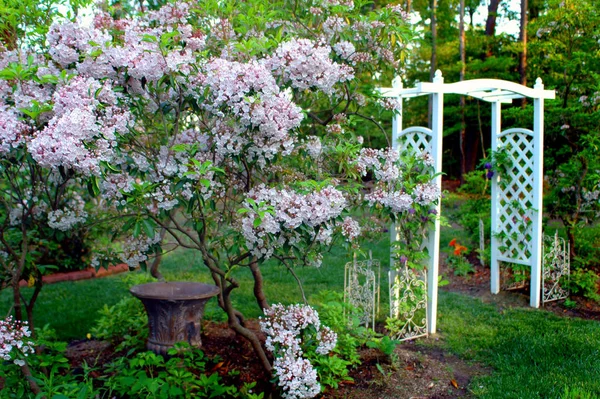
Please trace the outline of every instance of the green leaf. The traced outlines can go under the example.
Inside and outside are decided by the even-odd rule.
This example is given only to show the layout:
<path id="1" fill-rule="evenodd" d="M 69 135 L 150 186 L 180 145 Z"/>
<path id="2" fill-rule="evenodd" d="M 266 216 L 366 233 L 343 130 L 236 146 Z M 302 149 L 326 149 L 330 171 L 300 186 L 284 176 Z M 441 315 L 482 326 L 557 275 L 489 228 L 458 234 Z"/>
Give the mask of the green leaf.
<path id="1" fill-rule="evenodd" d="M 143 219 L 142 222 L 143 227 L 146 234 L 149 238 L 154 238 L 155 234 L 155 223 L 150 219 Z"/>
<path id="2" fill-rule="evenodd" d="M 136 221 L 134 226 L 133 227 L 133 237 L 138 237 L 141 231 L 141 225 L 140 221 Z"/>

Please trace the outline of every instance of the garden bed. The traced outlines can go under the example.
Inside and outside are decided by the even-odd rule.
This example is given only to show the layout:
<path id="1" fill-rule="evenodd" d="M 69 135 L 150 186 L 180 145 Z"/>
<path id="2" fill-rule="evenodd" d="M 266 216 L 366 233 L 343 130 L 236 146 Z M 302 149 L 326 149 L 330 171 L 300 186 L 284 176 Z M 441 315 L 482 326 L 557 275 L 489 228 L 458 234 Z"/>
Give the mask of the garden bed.
<path id="1" fill-rule="evenodd" d="M 465 361 L 429 344 L 434 344 L 439 338 L 421 340 L 419 346 L 412 342 L 406 342 L 395 349 L 395 361 L 391 365 L 378 350 L 366 348 L 360 350 L 361 363 L 349 373 L 353 381 L 342 382 L 337 389 L 329 389 L 320 397 L 329 399 L 340 398 L 374 399 L 385 398 L 458 398 L 471 397 L 467 388 L 473 377 L 489 374 L 492 370 L 477 363 Z M 207 371 L 220 374 L 223 383 L 241 387 L 246 383 L 257 382 L 254 392 L 271 392 L 270 376 L 266 374 L 247 341 L 239 337 L 224 323 L 205 322 L 202 336 L 203 350 L 209 357 L 215 359 L 214 365 Z M 97 379 L 103 377 L 99 371 L 107 363 L 124 354 L 116 352 L 114 347 L 107 342 L 91 339 L 74 341 L 67 347 L 66 356 L 70 362 L 74 373 L 81 373 L 83 364 L 93 365 L 95 369 L 91 375 Z M 255 320 L 250 320 L 250 328 L 257 331 L 258 325 Z"/>

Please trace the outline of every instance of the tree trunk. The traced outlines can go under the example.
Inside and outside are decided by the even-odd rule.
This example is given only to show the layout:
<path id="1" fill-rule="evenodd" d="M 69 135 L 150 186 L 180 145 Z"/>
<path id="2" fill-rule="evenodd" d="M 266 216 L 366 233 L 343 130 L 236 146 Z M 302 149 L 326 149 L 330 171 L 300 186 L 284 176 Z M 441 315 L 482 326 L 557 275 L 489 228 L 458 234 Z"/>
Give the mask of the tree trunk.
<path id="1" fill-rule="evenodd" d="M 519 66 L 520 82 L 523 86 L 527 84 L 526 70 L 527 62 L 527 28 L 528 20 L 527 16 L 528 8 L 528 0 L 521 0 L 521 12 L 520 31 L 519 40 L 522 46 L 522 50 L 519 54 Z M 526 98 L 521 99 L 521 106 L 525 108 L 526 102 Z"/>
<path id="2" fill-rule="evenodd" d="M 254 282 L 254 295 L 256 299 L 258 304 L 261 308 L 263 310 L 269 309 L 270 307 L 267 300 L 263 290 L 263 279 L 256 257 L 250 263 L 249 267 L 250 267 L 253 276 Z"/>
<path id="3" fill-rule="evenodd" d="M 29 385 L 31 390 L 36 396 L 41 394 L 41 390 L 33 377 L 31 372 L 27 364 L 26 364 L 20 367 L 21 371 L 27 381 Z M 46 399 L 46 396 L 41 396 L 41 399 Z"/>
<path id="4" fill-rule="evenodd" d="M 488 16 L 486 21 L 486 25 L 485 34 L 488 36 L 495 36 L 496 22 L 500 0 L 490 0 L 490 3 L 488 7 Z"/>
<path id="5" fill-rule="evenodd" d="M 466 70 L 466 54 L 465 31 L 465 0 L 460 0 L 459 37 L 459 48 L 461 69 L 460 67 L 459 81 L 464 81 Z M 461 156 L 461 160 L 460 164 L 461 168 L 460 179 L 460 183 L 464 184 L 464 177 L 466 173 L 466 157 L 465 152 L 466 130 L 465 112 L 466 102 L 465 96 L 460 96 L 461 124 L 459 135 L 459 143 Z"/>
<path id="6" fill-rule="evenodd" d="M 222 284 L 225 288 L 222 293 L 224 308 L 228 316 L 228 324 L 235 332 L 249 341 L 265 370 L 270 374 L 272 369 L 272 366 L 264 350 L 260 341 L 255 333 L 241 324 L 237 316 L 237 310 L 233 307 L 230 296 L 231 290 L 236 287 L 230 285 L 226 287 L 227 283 L 223 277 L 222 280 Z"/>
<path id="7" fill-rule="evenodd" d="M 14 277 L 11 283 L 13 292 L 13 303 L 15 315 L 15 319 L 20 321 L 24 320 L 21 300 L 21 296 L 19 283 L 20 281 Z"/>
<path id="8" fill-rule="evenodd" d="M 431 18 L 431 39 L 432 49 L 430 63 L 430 81 L 433 81 L 437 67 L 437 5 L 438 7 L 437 0 L 430 0 Z M 428 117 L 429 123 L 430 128 L 432 124 L 432 96 L 429 96 Z"/>

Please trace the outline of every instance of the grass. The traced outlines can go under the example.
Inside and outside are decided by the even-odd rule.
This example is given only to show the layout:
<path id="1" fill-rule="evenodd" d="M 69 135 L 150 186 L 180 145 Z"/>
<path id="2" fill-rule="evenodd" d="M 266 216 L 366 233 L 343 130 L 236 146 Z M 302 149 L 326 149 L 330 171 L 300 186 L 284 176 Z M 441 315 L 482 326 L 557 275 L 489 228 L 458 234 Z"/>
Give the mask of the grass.
<path id="1" fill-rule="evenodd" d="M 465 359 L 477 361 L 492 368 L 493 372 L 489 375 L 476 378 L 472 383 L 471 387 L 476 397 L 487 398 L 562 398 L 565 392 L 581 391 L 589 393 L 593 397 L 600 397 L 600 323 L 596 321 L 564 318 L 542 310 L 516 308 L 500 310 L 497 305 L 483 303 L 477 299 L 453 293 L 441 293 L 439 305 L 439 331 L 442 338 L 439 345 Z"/>

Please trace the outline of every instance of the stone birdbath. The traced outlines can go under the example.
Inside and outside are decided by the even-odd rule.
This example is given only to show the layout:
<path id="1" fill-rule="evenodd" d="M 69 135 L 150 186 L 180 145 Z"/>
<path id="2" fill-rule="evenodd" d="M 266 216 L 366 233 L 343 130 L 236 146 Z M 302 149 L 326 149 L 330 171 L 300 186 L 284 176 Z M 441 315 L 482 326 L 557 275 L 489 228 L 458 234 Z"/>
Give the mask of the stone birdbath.
<path id="1" fill-rule="evenodd" d="M 209 299 L 218 294 L 220 290 L 217 286 L 193 282 L 158 282 L 132 286 L 130 290 L 131 294 L 141 300 L 146 310 L 148 317 L 149 335 L 147 345 L 147 349 L 164 356 L 175 343 L 183 341 L 194 347 L 201 347 L 201 321 L 203 317 L 205 305 Z"/>

